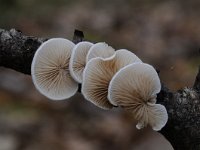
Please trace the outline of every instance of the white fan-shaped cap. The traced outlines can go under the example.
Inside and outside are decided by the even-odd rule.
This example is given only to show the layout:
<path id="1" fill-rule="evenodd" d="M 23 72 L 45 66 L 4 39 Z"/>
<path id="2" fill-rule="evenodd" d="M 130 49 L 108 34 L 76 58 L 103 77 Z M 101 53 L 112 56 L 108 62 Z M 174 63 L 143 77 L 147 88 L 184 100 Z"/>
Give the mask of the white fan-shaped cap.
<path id="1" fill-rule="evenodd" d="M 136 62 L 141 62 L 141 61 L 136 55 L 132 53 L 127 50 L 118 50 L 114 55 L 108 58 L 104 59 L 99 57 L 91 59 L 87 64 L 84 71 L 83 77 L 82 90 L 82 94 L 83 94 L 85 98 L 97 106 L 104 109 L 110 109 L 114 106 L 107 100 L 108 86 L 110 81 L 116 72 L 121 68 L 129 64 Z"/>
<path id="2" fill-rule="evenodd" d="M 87 55 L 86 62 L 87 60 L 87 62 L 93 58 L 99 57 L 103 58 L 107 58 L 112 56 L 115 52 L 115 51 L 111 46 L 107 46 L 109 45 L 103 42 L 99 42 L 99 43 L 94 44 L 90 49 Z"/>
<path id="3" fill-rule="evenodd" d="M 138 110 L 133 111 L 134 115 L 137 120 L 139 120 L 138 124 L 136 126 L 137 129 L 140 129 L 144 127 L 148 124 L 152 127 L 153 130 L 158 131 L 162 129 L 162 127 L 164 127 L 167 122 L 168 118 L 168 115 L 166 109 L 163 105 L 157 104 L 148 103 L 148 104 L 143 106 L 143 108 L 142 108 L 136 112 Z"/>
<path id="4" fill-rule="evenodd" d="M 72 54 L 70 59 L 69 70 L 70 68 L 70 73 L 74 79 L 75 80 L 80 83 L 82 83 L 83 70 L 84 70 L 86 63 L 86 57 L 88 53 L 89 50 L 93 44 L 89 42 L 83 41 L 85 42 L 81 42 L 76 45 L 73 49 Z"/>
<path id="5" fill-rule="evenodd" d="M 142 127 L 147 125 L 148 124 L 155 130 L 160 130 L 166 123 L 168 118 L 166 110 L 164 106 L 157 104 L 155 104 L 156 100 L 156 94 L 160 92 L 161 86 L 160 81 L 157 73 L 155 69 L 151 66 L 147 64 L 141 63 L 134 63 L 136 64 L 131 64 L 123 68 L 115 74 L 115 75 L 112 79 L 109 85 L 108 94 L 108 98 L 110 102 L 114 105 L 120 106 L 123 108 L 132 112 L 135 118 L 139 122 L 137 126 L 137 128 L 142 128 Z"/>
<path id="6" fill-rule="evenodd" d="M 76 45 L 70 41 L 66 39 L 60 38 L 54 38 L 45 42 L 39 47 L 34 56 L 31 68 L 31 73 L 33 81 L 34 84 L 39 91 L 40 92 L 47 97 L 53 100 L 61 100 L 66 99 L 74 95 L 76 92 L 78 88 L 78 83 L 75 82 L 70 75 L 69 70 L 69 62 L 73 47 Z"/>

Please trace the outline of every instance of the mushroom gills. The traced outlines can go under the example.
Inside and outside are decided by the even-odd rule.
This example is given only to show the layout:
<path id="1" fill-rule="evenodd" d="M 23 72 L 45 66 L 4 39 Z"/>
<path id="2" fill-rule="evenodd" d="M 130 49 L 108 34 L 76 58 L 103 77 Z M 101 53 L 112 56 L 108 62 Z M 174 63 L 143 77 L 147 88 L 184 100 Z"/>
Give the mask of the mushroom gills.
<path id="1" fill-rule="evenodd" d="M 156 94 L 160 93 L 161 86 L 159 78 L 157 73 L 153 67 L 147 64 L 143 63 L 135 63 L 126 66 L 118 71 L 114 76 L 111 81 L 109 85 L 108 92 L 108 98 L 111 103 L 111 104 L 119 106 L 132 113 L 135 119 L 138 121 L 137 128 L 141 128 L 147 125 L 147 124 L 151 126 L 154 130 L 160 130 L 166 123 L 168 119 L 167 111 L 166 111 L 165 107 L 159 104 L 155 104 L 156 102 Z"/>
<path id="2" fill-rule="evenodd" d="M 127 50 L 123 49 L 116 51 L 116 53 L 112 56 L 108 58 L 101 58 L 99 57 L 91 59 L 87 64 L 84 71 L 83 76 L 82 93 L 87 100 L 88 100 L 97 106 L 104 109 L 110 109 L 114 106 L 109 101 L 107 97 L 108 95 L 108 89 L 109 83 L 116 72 L 120 69 L 129 64 L 137 62 L 141 62 L 141 60 L 134 54 Z"/>
<path id="3" fill-rule="evenodd" d="M 69 98 L 75 94 L 78 88 L 78 83 L 75 82 L 72 78 L 69 72 L 69 61 L 71 56 L 72 50 L 75 45 L 75 44 L 70 41 L 66 39 L 60 38 L 54 38 L 45 42 L 39 47 L 34 56 L 31 67 L 31 73 L 34 85 L 39 92 L 50 99 L 55 100 L 61 100 Z"/>
<path id="4" fill-rule="evenodd" d="M 88 53 L 86 58 L 86 62 L 90 62 L 88 61 L 91 60 L 93 58 L 99 57 L 103 58 L 107 58 L 112 56 L 115 52 L 115 50 L 110 46 L 104 42 L 101 42 L 94 44 L 90 49 Z"/>
<path id="5" fill-rule="evenodd" d="M 86 58 L 89 50 L 93 45 L 93 44 L 89 42 L 83 41 L 84 42 L 80 42 L 73 48 L 72 53 L 70 60 L 69 69 L 70 69 L 70 73 L 74 80 L 78 82 L 78 83 L 82 83 L 83 77 L 83 71 L 86 65 Z"/>

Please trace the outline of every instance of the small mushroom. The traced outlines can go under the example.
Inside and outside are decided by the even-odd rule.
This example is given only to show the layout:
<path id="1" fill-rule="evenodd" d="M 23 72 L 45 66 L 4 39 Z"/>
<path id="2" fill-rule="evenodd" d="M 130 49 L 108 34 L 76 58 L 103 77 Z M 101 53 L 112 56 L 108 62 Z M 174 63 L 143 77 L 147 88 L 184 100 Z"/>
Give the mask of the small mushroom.
<path id="1" fill-rule="evenodd" d="M 73 47 L 76 45 L 70 41 L 66 39 L 60 38 L 54 38 L 45 42 L 39 47 L 34 56 L 32 63 L 31 69 L 31 73 L 34 85 L 39 91 L 42 94 L 50 99 L 55 100 L 61 100 L 66 99 L 74 95 L 76 92 L 78 88 L 78 83 L 75 82 L 72 78 L 69 72 L 69 62 Z"/>
<path id="2" fill-rule="evenodd" d="M 134 64 L 130 64 L 123 68 L 115 74 L 111 81 L 109 85 L 108 92 L 108 98 L 111 104 L 119 106 L 129 111 L 131 111 L 134 117 L 138 122 L 139 123 L 135 126 L 139 129 L 149 124 L 153 129 L 154 130 L 159 130 L 163 127 L 164 127 L 168 119 L 167 111 L 166 111 L 165 107 L 159 104 L 155 104 L 157 95 L 156 94 L 160 92 L 161 88 L 160 80 L 156 71 L 153 67 L 147 64 L 141 63 L 136 63 Z"/>
<path id="3" fill-rule="evenodd" d="M 107 58 L 112 56 L 115 52 L 115 51 L 111 46 L 107 46 L 109 45 L 103 42 L 99 42 L 99 43 L 94 44 L 90 49 L 87 55 L 86 62 L 87 60 L 87 62 L 93 58 L 99 57 L 103 58 Z"/>
<path id="4" fill-rule="evenodd" d="M 83 70 L 84 70 L 86 63 L 86 57 L 88 53 L 89 50 L 93 44 L 89 42 L 83 41 L 85 42 L 81 42 L 76 45 L 73 49 L 72 55 L 71 56 L 69 66 L 71 76 L 75 79 L 73 80 L 75 80 L 80 83 L 82 83 Z"/>
<path id="5" fill-rule="evenodd" d="M 121 68 L 129 64 L 137 62 L 141 62 L 141 60 L 134 54 L 127 50 L 122 49 L 124 50 L 119 50 L 112 56 L 108 58 L 99 58 L 101 57 L 94 58 L 89 61 L 86 66 L 83 74 L 82 93 L 87 100 L 88 100 L 97 106 L 103 109 L 110 109 L 114 106 L 108 101 L 107 97 L 108 91 L 108 86 L 110 81 L 116 72 Z"/>

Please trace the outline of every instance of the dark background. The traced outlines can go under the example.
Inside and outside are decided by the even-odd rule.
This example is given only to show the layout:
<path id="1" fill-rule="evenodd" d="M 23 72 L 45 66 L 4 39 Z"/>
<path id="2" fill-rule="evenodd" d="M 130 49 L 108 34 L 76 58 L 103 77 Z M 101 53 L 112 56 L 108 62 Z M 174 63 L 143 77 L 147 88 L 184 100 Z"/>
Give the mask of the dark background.
<path id="1" fill-rule="evenodd" d="M 103 0 L 87 0 L 83 1 L 63 0 L 0 0 L 0 28 L 8 29 L 13 28 L 21 30 L 24 34 L 39 37 L 62 37 L 71 39 L 75 28 L 84 31 L 86 39 L 94 42 L 105 41 L 116 49 L 125 48 L 132 51 L 137 55 L 145 62 L 153 65 L 160 70 L 160 79 L 173 91 L 188 86 L 192 86 L 200 59 L 198 52 L 200 45 L 200 1 L 196 0 L 166 0 L 162 1 L 158 0 L 130 0 L 126 1 L 122 0 L 109 1 Z M 0 150 L 103 150 L 171 150 L 172 148 L 168 142 L 158 133 L 148 128 L 141 130 L 136 130 L 134 121 L 129 114 L 119 109 L 108 111 L 102 110 L 84 100 L 82 95 L 78 93 L 73 97 L 68 100 L 62 101 L 51 101 L 40 94 L 33 85 L 31 77 L 5 68 L 0 68 Z"/>

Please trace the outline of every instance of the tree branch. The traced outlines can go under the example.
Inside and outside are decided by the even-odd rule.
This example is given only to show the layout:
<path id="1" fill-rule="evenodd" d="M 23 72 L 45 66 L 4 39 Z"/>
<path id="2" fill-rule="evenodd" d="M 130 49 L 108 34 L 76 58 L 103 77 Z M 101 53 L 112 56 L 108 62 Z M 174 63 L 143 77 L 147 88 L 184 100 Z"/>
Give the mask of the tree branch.
<path id="1" fill-rule="evenodd" d="M 157 102 L 164 105 L 168 111 L 169 119 L 167 125 L 159 132 L 165 136 L 176 150 L 200 150 L 200 66 L 199 71 L 195 80 L 194 87 L 190 88 L 184 88 L 178 91 L 173 93 L 166 87 L 162 84 L 162 89 L 158 96 L 158 100 Z M 28 36 L 24 36 L 21 32 L 14 29 L 7 31 L 0 28 L 0 66 L 13 69 L 19 72 L 30 75 L 31 69 L 31 63 L 35 52 L 40 45 L 47 39 L 43 38 L 39 38 Z M 83 40 L 84 34 L 80 31 L 76 30 L 74 34 L 73 42 L 77 43 Z"/>
<path id="2" fill-rule="evenodd" d="M 23 73 L 25 74 L 29 74 L 30 76 L 31 70 L 31 65 L 34 54 L 37 49 L 41 44 L 41 43 L 45 41 L 47 39 L 42 38 L 38 38 L 29 36 L 23 36 L 21 32 L 14 29 L 9 30 L 11 31 L 5 31 L 7 30 L 0 29 L 0 66 L 7 67 L 5 68 L 10 68 Z"/>
<path id="3" fill-rule="evenodd" d="M 198 75 L 197 73 L 196 79 L 194 85 L 194 89 L 197 89 L 195 90 L 200 91 L 200 67 L 199 65 Z"/>

